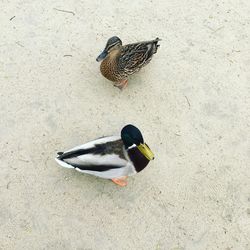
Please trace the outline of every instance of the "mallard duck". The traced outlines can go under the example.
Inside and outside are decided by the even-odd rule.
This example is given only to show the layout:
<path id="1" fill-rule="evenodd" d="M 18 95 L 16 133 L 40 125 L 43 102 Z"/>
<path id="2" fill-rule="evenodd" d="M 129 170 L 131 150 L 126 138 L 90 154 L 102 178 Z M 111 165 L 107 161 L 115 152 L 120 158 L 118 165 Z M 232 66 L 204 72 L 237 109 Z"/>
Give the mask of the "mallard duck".
<path id="1" fill-rule="evenodd" d="M 123 186 L 127 186 L 127 177 L 135 174 L 143 170 L 148 165 L 149 161 L 154 159 L 154 155 L 148 146 L 144 141 L 143 137 L 139 129 L 130 124 L 124 127 L 121 131 L 121 136 L 113 136 L 103 137 L 79 146 L 64 152 L 58 152 L 55 159 L 58 164 L 66 168 L 73 168 L 80 172 L 111 180 L 118 185 Z"/>
<path id="2" fill-rule="evenodd" d="M 121 89 L 125 88 L 128 83 L 128 76 L 133 74 L 138 71 L 144 66 L 148 64 L 151 60 L 153 56 L 157 51 L 157 48 L 161 45 L 158 45 L 159 37 L 154 40 L 135 43 L 122 46 L 122 42 L 120 38 L 116 36 L 109 39 L 102 53 L 95 59 L 99 62 L 102 61 L 100 68 L 102 75 L 109 80 L 115 82 L 115 86 Z"/>

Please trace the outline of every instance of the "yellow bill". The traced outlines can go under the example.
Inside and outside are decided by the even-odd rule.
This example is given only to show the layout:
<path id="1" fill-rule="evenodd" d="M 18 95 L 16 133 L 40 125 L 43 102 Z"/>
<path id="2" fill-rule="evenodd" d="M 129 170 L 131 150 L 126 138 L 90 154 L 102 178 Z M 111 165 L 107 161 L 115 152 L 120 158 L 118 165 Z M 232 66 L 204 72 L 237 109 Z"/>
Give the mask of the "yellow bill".
<path id="1" fill-rule="evenodd" d="M 154 159 L 154 155 L 150 148 L 146 145 L 148 144 L 143 143 L 145 144 L 141 144 L 138 146 L 137 147 L 140 151 L 149 161 Z"/>

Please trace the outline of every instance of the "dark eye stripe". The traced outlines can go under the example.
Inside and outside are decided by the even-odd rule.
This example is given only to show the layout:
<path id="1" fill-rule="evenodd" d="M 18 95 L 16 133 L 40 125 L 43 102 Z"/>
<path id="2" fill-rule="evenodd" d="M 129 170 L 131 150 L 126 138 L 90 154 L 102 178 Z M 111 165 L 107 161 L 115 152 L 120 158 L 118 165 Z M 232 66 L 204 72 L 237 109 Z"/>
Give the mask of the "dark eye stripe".
<path id="1" fill-rule="evenodd" d="M 107 45 L 109 46 L 105 48 L 108 50 L 116 45 L 120 43 L 119 41 L 110 45 Z"/>

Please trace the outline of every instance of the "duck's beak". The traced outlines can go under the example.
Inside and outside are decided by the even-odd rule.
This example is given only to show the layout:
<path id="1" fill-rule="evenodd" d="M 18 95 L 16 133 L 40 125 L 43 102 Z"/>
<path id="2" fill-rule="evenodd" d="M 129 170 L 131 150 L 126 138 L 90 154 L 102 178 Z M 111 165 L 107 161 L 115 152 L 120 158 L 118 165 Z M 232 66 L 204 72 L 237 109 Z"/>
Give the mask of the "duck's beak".
<path id="1" fill-rule="evenodd" d="M 153 153 L 146 143 L 142 144 L 142 143 L 138 146 L 137 147 L 140 151 L 149 161 L 154 159 L 154 155 Z"/>
<path id="2" fill-rule="evenodd" d="M 103 60 L 107 57 L 108 53 L 105 49 L 96 59 L 97 62 L 99 62 Z"/>

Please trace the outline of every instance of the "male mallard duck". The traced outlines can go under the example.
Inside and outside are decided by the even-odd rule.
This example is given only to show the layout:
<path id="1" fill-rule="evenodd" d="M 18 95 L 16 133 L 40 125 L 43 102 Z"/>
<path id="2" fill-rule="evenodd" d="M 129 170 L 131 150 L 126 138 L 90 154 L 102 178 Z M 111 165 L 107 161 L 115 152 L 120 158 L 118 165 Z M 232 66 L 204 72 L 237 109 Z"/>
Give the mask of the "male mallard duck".
<path id="1" fill-rule="evenodd" d="M 68 168 L 74 168 L 80 172 L 89 174 L 106 179 L 110 179 L 115 183 L 121 186 L 127 186 L 126 178 L 143 170 L 148 165 L 149 161 L 154 159 L 153 153 L 144 141 L 143 137 L 139 129 L 132 125 L 126 125 L 121 132 L 121 136 L 117 136 L 103 137 L 87 143 L 64 152 L 59 152 L 55 160 L 62 166 Z"/>
<path id="2" fill-rule="evenodd" d="M 122 46 L 122 40 L 116 36 L 109 39 L 102 53 L 96 58 L 97 62 L 102 61 L 100 68 L 102 75 L 111 81 L 116 82 L 115 86 L 121 89 L 125 88 L 127 86 L 128 80 L 127 81 L 128 76 L 133 74 L 138 71 L 144 66 L 148 64 L 151 60 L 153 56 L 157 51 L 157 48 L 161 45 L 158 45 L 159 37 L 154 40 L 135 43 Z"/>

